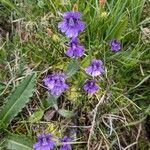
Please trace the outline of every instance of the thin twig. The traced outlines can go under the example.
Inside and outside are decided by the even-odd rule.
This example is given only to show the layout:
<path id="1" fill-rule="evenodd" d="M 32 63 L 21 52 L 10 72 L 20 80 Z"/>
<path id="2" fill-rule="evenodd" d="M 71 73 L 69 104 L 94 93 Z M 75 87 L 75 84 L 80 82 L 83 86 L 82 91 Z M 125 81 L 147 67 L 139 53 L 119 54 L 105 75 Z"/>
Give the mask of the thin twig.
<path id="1" fill-rule="evenodd" d="M 138 139 L 139 139 L 141 133 L 142 127 L 141 123 L 139 124 L 138 133 L 136 139 L 137 144 L 138 143 Z"/>
<path id="2" fill-rule="evenodd" d="M 127 150 L 136 144 L 138 143 L 136 142 L 133 143 L 129 145 L 125 148 L 122 150 Z"/>

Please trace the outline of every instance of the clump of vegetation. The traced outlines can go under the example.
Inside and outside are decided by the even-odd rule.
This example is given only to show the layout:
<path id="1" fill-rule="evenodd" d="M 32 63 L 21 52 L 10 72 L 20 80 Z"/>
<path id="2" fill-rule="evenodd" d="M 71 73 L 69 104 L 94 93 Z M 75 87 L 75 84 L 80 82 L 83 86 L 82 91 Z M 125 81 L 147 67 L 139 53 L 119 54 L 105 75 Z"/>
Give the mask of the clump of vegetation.
<path id="1" fill-rule="evenodd" d="M 0 67 L 1 71 L 0 76 L 0 133 L 0 148 L 14 150 L 44 149 L 77 150 L 87 150 L 111 149 L 116 150 L 139 149 L 144 150 L 149 148 L 150 131 L 149 127 L 150 109 L 149 103 L 150 91 L 150 71 L 149 67 L 150 63 L 150 33 L 150 20 L 147 11 L 148 1 L 144 0 L 96 0 L 83 1 L 75 0 L 57 0 L 53 1 L 49 0 L 26 1 L 14 0 L 0 0 Z"/>

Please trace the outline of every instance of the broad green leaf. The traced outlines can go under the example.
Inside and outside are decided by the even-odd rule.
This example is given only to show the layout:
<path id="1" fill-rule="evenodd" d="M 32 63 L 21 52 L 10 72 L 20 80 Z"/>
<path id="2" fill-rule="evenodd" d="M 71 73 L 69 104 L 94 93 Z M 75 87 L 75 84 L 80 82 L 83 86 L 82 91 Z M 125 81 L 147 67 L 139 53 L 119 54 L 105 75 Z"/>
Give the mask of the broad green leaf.
<path id="1" fill-rule="evenodd" d="M 55 107 L 57 110 L 57 98 L 58 100 L 59 96 L 54 96 L 48 93 L 48 95 L 46 99 L 44 99 L 42 103 L 45 109 L 49 108 L 50 107 Z"/>
<path id="2" fill-rule="evenodd" d="M 77 59 L 72 59 L 70 63 L 68 64 L 67 69 L 65 73 L 66 74 L 66 78 L 68 78 L 72 76 L 77 72 L 79 68 L 79 64 Z"/>
<path id="3" fill-rule="evenodd" d="M 27 102 L 29 102 L 29 99 L 32 95 L 34 90 L 34 86 L 36 82 L 36 74 L 32 74 L 32 75 L 27 76 L 17 87 L 8 97 L 6 103 L 3 107 L 0 113 L 0 123 L 1 123 L 3 127 L 7 127 L 11 120 L 20 112 Z"/>
<path id="4" fill-rule="evenodd" d="M 60 115 L 66 118 L 69 118 L 73 116 L 73 112 L 68 110 L 63 109 L 59 109 L 58 112 Z"/>
<path id="5" fill-rule="evenodd" d="M 39 121 L 40 121 L 44 114 L 44 111 L 40 109 L 40 110 L 37 111 L 32 114 L 29 118 L 29 122 L 34 123 L 35 123 Z"/>
<path id="6" fill-rule="evenodd" d="M 12 150 L 34 150 L 32 148 L 33 142 L 32 144 L 32 139 L 28 138 L 27 137 L 13 134 L 9 135 L 5 138 L 5 147 L 7 147 L 7 149 Z"/>
<path id="7" fill-rule="evenodd" d="M 57 102 L 58 96 L 54 96 L 50 94 L 49 95 L 47 101 L 48 101 L 49 107 L 54 107 L 52 106 L 57 105 Z"/>

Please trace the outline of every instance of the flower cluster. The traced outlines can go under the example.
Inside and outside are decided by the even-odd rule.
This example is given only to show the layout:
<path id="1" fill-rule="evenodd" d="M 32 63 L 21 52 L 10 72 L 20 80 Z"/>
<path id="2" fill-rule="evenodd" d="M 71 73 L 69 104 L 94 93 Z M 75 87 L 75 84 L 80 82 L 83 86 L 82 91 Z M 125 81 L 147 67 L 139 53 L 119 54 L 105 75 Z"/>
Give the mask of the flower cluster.
<path id="1" fill-rule="evenodd" d="M 56 146 L 56 142 L 52 139 L 54 137 L 50 134 L 42 134 L 38 136 L 37 141 L 33 146 L 33 149 L 36 150 L 53 150 L 55 147 Z M 60 150 L 70 150 L 72 149 L 71 146 L 68 142 L 71 142 L 72 140 L 70 137 L 66 136 L 64 136 L 61 140 L 60 138 L 60 142 L 61 146 L 60 145 Z"/>
<path id="2" fill-rule="evenodd" d="M 55 146 L 56 142 L 55 144 L 55 141 L 52 140 L 52 135 L 50 134 L 42 134 L 38 136 L 38 139 L 37 143 L 34 144 L 33 147 L 34 150 L 53 150 Z"/>
<path id="3" fill-rule="evenodd" d="M 65 12 L 63 16 L 63 21 L 62 21 L 58 24 L 58 28 L 69 38 L 70 38 L 70 42 L 68 42 L 68 47 L 66 53 L 67 56 L 72 57 L 78 58 L 84 55 L 84 46 L 81 45 L 78 38 L 78 34 L 85 29 L 85 23 L 81 21 L 81 16 L 80 12 L 75 12 L 71 11 L 73 12 Z M 99 87 L 96 82 L 95 78 L 104 74 L 104 66 L 102 61 L 101 60 L 93 59 L 90 63 L 85 69 L 85 72 L 93 78 L 91 79 L 87 79 L 84 84 L 83 88 L 88 94 L 92 94 L 96 92 L 99 88 Z M 52 95 L 57 96 L 61 95 L 64 91 L 68 89 L 69 87 L 65 80 L 65 74 L 62 72 L 54 72 L 46 77 L 45 77 L 43 81 L 48 90 Z M 53 150 L 56 144 L 56 143 L 52 138 L 53 136 L 49 134 L 42 134 L 38 137 L 38 141 L 33 146 L 34 150 Z M 66 142 L 70 142 L 73 140 L 69 137 L 65 136 L 59 141 L 62 143 L 60 147 L 60 150 L 72 150 L 71 145 Z M 121 45 L 119 41 L 115 39 L 110 42 L 110 44 L 111 50 L 115 52 L 119 51 L 121 49 Z"/>
<path id="4" fill-rule="evenodd" d="M 94 77 L 94 76 L 98 76 L 103 74 L 104 72 L 103 62 L 100 60 L 93 59 L 88 67 L 85 69 L 86 73 Z"/>
<path id="5" fill-rule="evenodd" d="M 103 62 L 100 60 L 93 59 L 90 64 L 87 68 L 85 68 L 86 73 L 92 76 L 93 77 L 99 76 L 104 74 L 104 69 Z M 95 92 L 99 89 L 97 85 L 95 80 L 87 80 L 84 86 L 84 90 L 88 92 L 90 94 L 94 93 Z"/>
<path id="6" fill-rule="evenodd" d="M 81 16 L 80 12 L 76 12 L 72 11 L 70 12 L 65 12 L 63 16 L 63 21 L 61 21 L 58 25 L 58 27 L 61 31 L 63 33 L 69 38 L 71 38 L 70 41 L 69 43 L 68 41 L 68 47 L 66 53 L 67 56 L 72 57 L 78 58 L 84 55 L 84 46 L 81 45 L 77 36 L 78 36 L 79 33 L 85 29 L 85 24 L 82 20 L 81 22 Z M 51 94 L 55 96 L 58 96 L 70 87 L 65 83 L 65 77 L 64 73 L 60 72 L 55 72 L 43 79 L 45 85 L 48 89 Z M 85 72 L 89 75 L 93 77 L 93 78 L 104 74 L 104 69 L 103 62 L 100 60 L 93 59 L 90 64 L 86 69 L 85 67 Z M 91 80 L 86 80 L 84 85 L 83 88 L 86 92 L 90 94 L 96 92 L 98 89 L 98 87 L 95 80 L 93 79 Z M 118 50 L 120 48 L 118 47 L 117 46 L 116 41 L 112 41 L 111 44 L 112 49 Z"/>
<path id="7" fill-rule="evenodd" d="M 71 142 L 72 140 L 70 137 L 66 136 L 64 136 L 61 140 L 60 138 L 60 142 L 64 143 L 60 146 L 60 150 L 71 150 L 72 149 L 70 144 L 67 144 L 67 142 Z"/>
<path id="8" fill-rule="evenodd" d="M 117 39 L 113 39 L 112 41 L 111 39 L 110 45 L 111 49 L 113 52 L 117 52 L 121 49 L 121 45 L 119 41 Z"/>
<path id="9" fill-rule="evenodd" d="M 62 22 L 61 22 L 58 24 L 58 28 L 68 37 L 77 37 L 79 32 L 83 31 L 85 27 L 85 23 L 81 21 L 80 16 L 81 18 L 81 16 L 80 12 L 65 12 L 63 16 L 64 17 Z"/>
<path id="10" fill-rule="evenodd" d="M 81 14 L 78 12 L 65 12 L 63 18 L 64 16 L 63 21 L 58 24 L 58 28 L 64 33 L 66 34 L 66 36 L 71 38 L 70 43 L 69 41 L 67 52 L 66 50 L 66 55 L 70 57 L 74 57 L 78 58 L 82 56 L 84 52 L 84 47 L 79 43 L 79 39 L 77 37 L 79 33 L 79 32 L 83 31 L 85 27 L 85 23 L 81 21 L 80 16 L 81 18 Z M 101 75 L 104 73 L 104 69 L 102 61 L 100 60 L 93 59 L 91 62 L 91 64 L 85 69 L 86 73 L 92 76 L 93 77 Z M 96 92 L 98 89 L 98 87 L 95 80 L 87 80 L 84 85 L 83 88 L 86 92 L 90 94 Z"/>
<path id="11" fill-rule="evenodd" d="M 72 38 L 69 43 L 68 46 L 68 48 L 66 52 L 66 55 L 70 57 L 75 57 L 77 58 L 82 56 L 84 52 L 84 47 L 80 44 L 78 39 L 77 37 L 79 33 L 79 32 L 83 31 L 85 27 L 85 23 L 80 20 L 81 14 L 78 12 L 66 12 L 65 14 L 64 12 L 64 17 L 62 22 L 60 22 L 58 26 L 61 31 L 66 34 L 67 37 L 71 37 Z M 86 73 L 92 76 L 93 77 L 101 75 L 104 73 L 104 69 L 102 61 L 100 60 L 93 59 L 91 62 L 91 64 L 85 69 Z M 83 88 L 86 92 L 90 94 L 96 92 L 98 89 L 98 87 L 95 80 L 87 80 L 84 85 Z"/>
<path id="12" fill-rule="evenodd" d="M 58 28 L 62 31 L 60 32 L 66 33 L 64 34 L 68 37 L 72 39 L 71 40 L 68 44 L 68 48 L 66 54 L 67 56 L 71 57 L 75 57 L 77 58 L 82 56 L 84 52 L 84 47 L 80 45 L 79 41 L 77 37 L 79 33 L 79 32 L 83 31 L 85 27 L 85 23 L 80 20 L 81 16 L 80 12 L 65 12 L 63 16 L 63 21 L 58 24 Z"/>
<path id="13" fill-rule="evenodd" d="M 44 81 L 43 79 L 44 83 L 52 95 L 58 96 L 67 89 L 70 87 L 65 83 L 65 74 L 61 72 L 54 72 L 53 74 L 49 75 L 45 78 L 44 77 Z"/>
<path id="14" fill-rule="evenodd" d="M 70 57 L 81 57 L 83 55 L 84 51 L 84 47 L 80 45 L 79 41 L 77 37 L 73 37 L 75 38 L 72 38 L 68 45 L 68 48 L 66 52 L 66 55 Z"/>
<path id="15" fill-rule="evenodd" d="M 93 59 L 90 64 L 87 68 L 85 68 L 86 73 L 92 76 L 93 77 L 99 76 L 103 74 L 104 73 L 104 69 L 103 62 L 100 60 Z M 85 82 L 84 89 L 86 92 L 87 90 L 87 93 L 91 94 L 95 92 L 99 89 L 97 85 L 95 80 L 88 80 Z"/>
<path id="16" fill-rule="evenodd" d="M 91 94 L 97 91 L 98 90 L 98 86 L 96 85 L 96 81 L 94 80 L 87 80 L 84 85 L 84 90 L 88 92 L 87 93 Z"/>

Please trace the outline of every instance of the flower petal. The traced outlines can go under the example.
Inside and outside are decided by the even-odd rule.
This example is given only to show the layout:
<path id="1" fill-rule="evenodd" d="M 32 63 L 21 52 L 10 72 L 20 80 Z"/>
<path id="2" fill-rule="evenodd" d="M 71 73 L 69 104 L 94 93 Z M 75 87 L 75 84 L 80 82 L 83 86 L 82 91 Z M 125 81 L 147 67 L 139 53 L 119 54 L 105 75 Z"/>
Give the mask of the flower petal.
<path id="1" fill-rule="evenodd" d="M 68 48 L 67 52 L 66 50 L 66 55 L 70 57 L 73 57 L 73 49 L 72 48 Z"/>
<path id="2" fill-rule="evenodd" d="M 59 23 L 58 26 L 58 27 L 63 33 L 67 31 L 68 27 L 66 21 L 63 21 Z"/>
<path id="3" fill-rule="evenodd" d="M 84 51 L 84 47 L 82 46 L 78 46 L 74 51 L 74 56 L 77 57 L 81 57 L 83 55 Z"/>

